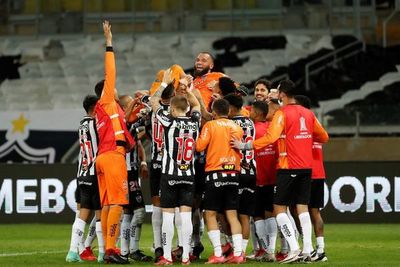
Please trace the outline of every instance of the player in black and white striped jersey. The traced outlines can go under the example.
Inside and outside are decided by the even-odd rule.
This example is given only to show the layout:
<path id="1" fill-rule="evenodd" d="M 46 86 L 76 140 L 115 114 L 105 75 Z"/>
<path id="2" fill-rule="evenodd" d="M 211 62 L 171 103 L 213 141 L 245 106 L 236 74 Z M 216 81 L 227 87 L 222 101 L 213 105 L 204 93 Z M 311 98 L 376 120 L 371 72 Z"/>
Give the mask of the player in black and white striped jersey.
<path id="1" fill-rule="evenodd" d="M 163 150 L 162 171 L 160 189 L 161 205 L 163 212 L 162 235 L 162 239 L 164 254 L 158 261 L 156 265 L 172 264 L 172 241 L 174 234 L 174 221 L 175 207 L 179 207 L 182 225 L 181 233 L 183 250 L 182 257 L 182 264 L 190 264 L 189 256 L 192 230 L 191 210 L 194 198 L 194 163 L 195 143 L 198 136 L 201 117 L 200 108 L 200 104 L 194 95 L 186 88 L 184 95 L 175 96 L 171 99 L 170 112 L 165 111 L 160 107 L 159 100 L 161 95 L 164 90 L 169 90 L 173 85 L 170 78 L 171 70 L 165 70 L 163 82 L 151 98 L 152 110 L 156 113 L 156 117 L 162 125 L 164 130 L 163 139 L 164 146 Z M 187 115 L 191 107 L 191 115 Z"/>
<path id="2" fill-rule="evenodd" d="M 152 111 L 150 114 L 150 124 L 146 126 L 149 137 L 151 135 L 151 152 L 150 179 L 150 189 L 153 208 L 152 217 L 153 243 L 155 250 L 155 261 L 157 262 L 159 258 L 163 255 L 163 250 L 161 240 L 162 214 L 160 199 L 160 187 L 161 171 L 163 154 L 163 127 L 156 117 L 156 113 Z M 158 101 L 161 108 L 165 111 L 169 111 L 170 107 L 170 101 L 174 94 L 174 88 L 170 87 L 162 92 L 161 96 Z"/>
<path id="3" fill-rule="evenodd" d="M 86 260 L 96 260 L 91 250 L 85 249 L 83 239 L 85 227 L 90 215 L 91 211 L 95 209 L 96 223 L 96 234 L 98 239 L 99 251 L 98 261 L 103 263 L 104 249 L 104 243 L 100 219 L 101 215 L 101 209 L 98 185 L 95 166 L 95 162 L 98 148 L 97 149 L 98 139 L 94 115 L 94 108 L 98 100 L 97 96 L 91 95 L 87 95 L 83 102 L 83 106 L 88 115 L 81 120 L 78 132 L 79 134 L 79 142 L 80 148 L 78 164 L 77 180 L 78 186 L 77 191 L 80 197 L 80 206 L 79 215 L 75 220 L 72 230 L 70 249 L 66 258 L 67 262 Z"/>
<path id="4" fill-rule="evenodd" d="M 128 258 L 128 256 L 135 261 L 150 261 L 153 259 L 139 250 L 139 245 L 141 234 L 142 224 L 144 223 L 145 211 L 145 205 L 139 178 L 147 178 L 148 172 L 145 152 L 142 144 L 138 137 L 138 131 L 139 127 L 144 126 L 144 120 L 141 119 L 128 126 L 128 128 L 137 145 L 130 151 L 126 155 L 126 160 L 128 175 L 129 204 L 124 206 L 124 213 L 121 225 L 121 257 Z M 124 95 L 119 98 L 119 103 L 124 111 L 126 112 L 125 116 L 126 120 L 131 114 L 132 106 L 135 102 L 131 96 L 127 95 Z"/>
<path id="5" fill-rule="evenodd" d="M 240 163 L 241 167 L 239 178 L 239 206 L 238 211 L 239 217 L 242 227 L 242 237 L 243 235 L 242 248 L 244 253 L 246 250 L 250 234 L 250 217 L 254 216 L 256 203 L 256 164 L 253 150 L 243 151 L 241 153 L 241 159 Z M 249 118 L 242 115 L 241 111 L 243 104 L 243 99 L 241 96 L 234 94 L 228 94 L 223 98 L 229 102 L 229 118 L 242 128 L 244 133 L 242 139 L 245 142 L 255 140 L 255 127 L 253 121 Z"/>
<path id="6" fill-rule="evenodd" d="M 95 119 L 89 116 L 85 116 L 81 121 L 78 131 L 79 133 L 79 140 L 80 150 L 78 162 L 78 168 L 77 177 L 95 176 L 96 170 L 94 162 L 97 152 L 97 142 L 98 138 L 95 123 Z"/>

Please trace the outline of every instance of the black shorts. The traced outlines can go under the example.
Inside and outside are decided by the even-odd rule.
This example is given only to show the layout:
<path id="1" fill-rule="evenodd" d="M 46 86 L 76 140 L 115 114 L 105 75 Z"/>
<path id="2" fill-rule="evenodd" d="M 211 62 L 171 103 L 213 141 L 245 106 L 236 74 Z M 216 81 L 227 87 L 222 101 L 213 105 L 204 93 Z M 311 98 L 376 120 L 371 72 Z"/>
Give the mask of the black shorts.
<path id="1" fill-rule="evenodd" d="M 200 161 L 195 161 L 194 165 L 195 171 L 195 194 L 200 196 L 204 194 L 205 188 L 205 181 L 206 177 L 205 168 L 205 163 L 199 162 Z"/>
<path id="2" fill-rule="evenodd" d="M 311 187 L 311 169 L 279 169 L 277 172 L 277 177 L 276 190 L 274 196 L 274 204 L 287 206 L 291 205 L 300 204 L 307 205 L 309 204 Z"/>
<path id="3" fill-rule="evenodd" d="M 239 196 L 238 192 L 239 190 L 239 186 L 238 175 L 227 177 L 221 177 L 221 173 L 212 173 L 207 175 L 206 180 L 204 197 L 203 198 L 203 206 L 204 210 L 210 210 L 220 212 L 227 210 L 237 210 L 239 206 Z"/>
<path id="4" fill-rule="evenodd" d="M 242 173 L 239 177 L 239 202 L 238 213 L 241 214 L 246 215 L 253 216 L 255 212 L 256 202 L 256 176 L 254 175 L 242 175 Z"/>
<path id="5" fill-rule="evenodd" d="M 80 192 L 80 196 L 81 200 L 80 204 L 81 208 L 84 208 L 92 210 L 100 210 L 101 208 L 99 192 L 98 185 L 97 176 L 82 176 L 77 178 Z"/>
<path id="6" fill-rule="evenodd" d="M 259 217 L 264 218 L 265 214 L 265 211 L 273 212 L 274 195 L 275 185 L 268 185 L 264 186 L 257 186 L 256 189 L 256 200 L 255 217 Z"/>
<path id="7" fill-rule="evenodd" d="M 164 175 L 161 176 L 160 191 L 160 199 L 162 208 L 173 208 L 183 206 L 187 206 L 192 207 L 194 198 L 194 181 L 187 181 L 176 179 L 171 178 Z"/>
<path id="8" fill-rule="evenodd" d="M 150 169 L 150 185 L 151 197 L 158 196 L 160 196 L 160 188 L 161 170 L 161 163 L 152 163 Z"/>
<path id="9" fill-rule="evenodd" d="M 75 198 L 75 202 L 79 204 L 81 203 L 81 197 L 80 188 L 78 183 L 78 179 L 76 179 L 76 183 Z"/>
<path id="10" fill-rule="evenodd" d="M 126 208 L 133 210 L 144 207 L 145 205 L 141 188 L 139 184 L 138 177 L 138 170 L 130 170 L 132 171 L 128 171 L 128 180 L 129 200 L 129 204 L 124 206 Z"/>
<path id="11" fill-rule="evenodd" d="M 324 204 L 324 187 L 325 179 L 312 179 L 311 182 L 311 192 L 309 206 L 311 208 L 323 208 Z"/>

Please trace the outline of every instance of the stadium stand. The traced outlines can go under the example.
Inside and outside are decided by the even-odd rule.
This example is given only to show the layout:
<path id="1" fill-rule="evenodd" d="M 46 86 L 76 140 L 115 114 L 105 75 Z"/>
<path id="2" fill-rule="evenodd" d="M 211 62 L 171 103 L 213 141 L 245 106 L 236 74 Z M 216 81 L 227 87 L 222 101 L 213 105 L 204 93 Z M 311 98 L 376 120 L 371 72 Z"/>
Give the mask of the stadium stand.
<path id="1" fill-rule="evenodd" d="M 120 37 L 117 47 L 117 62 L 118 74 L 117 85 L 121 93 L 125 93 L 148 88 L 158 70 L 177 62 L 190 72 L 197 51 L 212 51 L 215 55 L 220 69 L 235 80 L 252 88 L 254 81 L 262 77 L 273 79 L 285 75 L 296 81 L 302 93 L 310 96 L 315 106 L 320 106 L 319 111 L 325 113 L 341 108 L 352 101 L 362 99 L 371 93 L 399 80 L 399 74 L 395 66 L 400 63 L 396 61 L 396 49 L 391 48 L 386 50 L 373 46 L 367 46 L 365 51 L 339 62 L 334 66 L 324 67 L 316 74 L 310 76 L 311 84 L 309 92 L 304 86 L 304 67 L 309 62 L 356 41 L 353 36 L 316 36 L 294 35 L 263 37 L 232 37 L 216 39 L 215 37 L 198 37 L 182 35 L 165 36 Z M 97 36 L 88 36 L 81 39 L 60 39 L 63 49 L 59 59 L 43 59 L 43 52 L 51 41 L 47 39 L 26 42 L 34 47 L 33 51 L 43 51 L 39 53 L 33 53 L 23 41 L 8 39 L 3 43 L 3 53 L 12 50 L 7 50 L 11 43 L 15 45 L 14 50 L 21 53 L 20 62 L 29 61 L 18 69 L 21 81 L 8 80 L 1 85 L 2 94 L 7 97 L 14 92 L 35 89 L 50 100 L 42 107 L 38 104 L 33 104 L 36 98 L 30 99 L 31 105 L 27 105 L 28 108 L 78 107 L 78 105 L 68 104 L 62 98 L 53 95 L 74 94 L 73 100 L 91 92 L 92 85 L 101 78 L 103 65 L 98 55 L 101 51 Z M 18 107 L 13 104 L 15 98 L 9 97 L 9 107 Z M 386 53 L 389 60 L 376 60 Z M 326 65 L 330 61 L 321 61 L 320 66 Z M 378 82 L 366 82 L 380 79 Z"/>

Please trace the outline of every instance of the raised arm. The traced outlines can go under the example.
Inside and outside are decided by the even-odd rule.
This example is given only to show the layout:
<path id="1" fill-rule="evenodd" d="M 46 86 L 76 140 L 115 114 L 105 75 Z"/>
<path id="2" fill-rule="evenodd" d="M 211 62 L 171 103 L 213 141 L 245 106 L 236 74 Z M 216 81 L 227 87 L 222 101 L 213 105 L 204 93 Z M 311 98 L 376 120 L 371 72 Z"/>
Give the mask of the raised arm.
<path id="1" fill-rule="evenodd" d="M 156 91 L 151 97 L 150 102 L 153 112 L 155 112 L 159 109 L 160 105 L 161 94 L 166 87 L 173 82 L 172 79 L 172 71 L 171 69 L 167 69 L 164 73 L 163 79 L 160 85 Z"/>
<path id="2" fill-rule="evenodd" d="M 112 44 L 112 37 L 111 26 L 109 21 L 103 21 L 103 30 L 105 38 L 106 43 L 105 62 L 105 75 L 104 86 L 102 94 L 100 98 L 100 102 L 111 102 L 115 100 L 115 90 L 116 76 L 116 72 L 115 59 Z"/>
<path id="3" fill-rule="evenodd" d="M 189 103 L 190 107 L 191 105 L 192 112 L 195 111 L 197 111 L 201 113 L 201 109 L 200 104 L 196 97 L 195 97 L 193 93 L 187 90 L 187 99 Z"/>
<path id="4" fill-rule="evenodd" d="M 148 169 L 147 164 L 145 151 L 141 141 L 139 139 L 138 144 L 138 156 L 141 164 L 140 165 L 140 173 L 142 178 L 147 178 L 148 176 Z"/>

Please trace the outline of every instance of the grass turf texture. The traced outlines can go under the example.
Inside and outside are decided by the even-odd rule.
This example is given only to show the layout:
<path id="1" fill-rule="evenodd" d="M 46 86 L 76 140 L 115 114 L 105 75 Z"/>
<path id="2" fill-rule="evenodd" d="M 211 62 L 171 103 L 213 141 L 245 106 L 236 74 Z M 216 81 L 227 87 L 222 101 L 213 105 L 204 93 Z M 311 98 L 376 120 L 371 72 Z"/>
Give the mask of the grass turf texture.
<path id="1" fill-rule="evenodd" d="M 349 225 L 345 224 L 326 224 L 326 250 L 329 261 L 325 263 L 313 263 L 322 266 L 400 266 L 400 225 L 378 224 L 374 225 L 360 224 Z M 0 225 L 0 266 L 4 267 L 13 266 L 29 267 L 34 266 L 100 266 L 96 263 L 65 263 L 65 257 L 69 248 L 71 225 L 27 224 L 19 224 L 13 225 Z M 146 224 L 142 232 L 141 246 L 145 253 L 151 255 L 150 248 L 152 244 L 152 235 L 151 226 Z M 211 246 L 205 234 L 203 242 L 206 248 L 201 261 L 193 263 L 192 266 L 204 266 L 204 261 L 211 253 Z M 269 265 L 279 265 L 275 263 L 259 263 L 250 260 L 240 266 Z M 131 265 L 142 265 L 153 266 L 153 263 L 140 263 L 131 261 Z M 180 262 L 173 265 L 181 266 Z"/>

